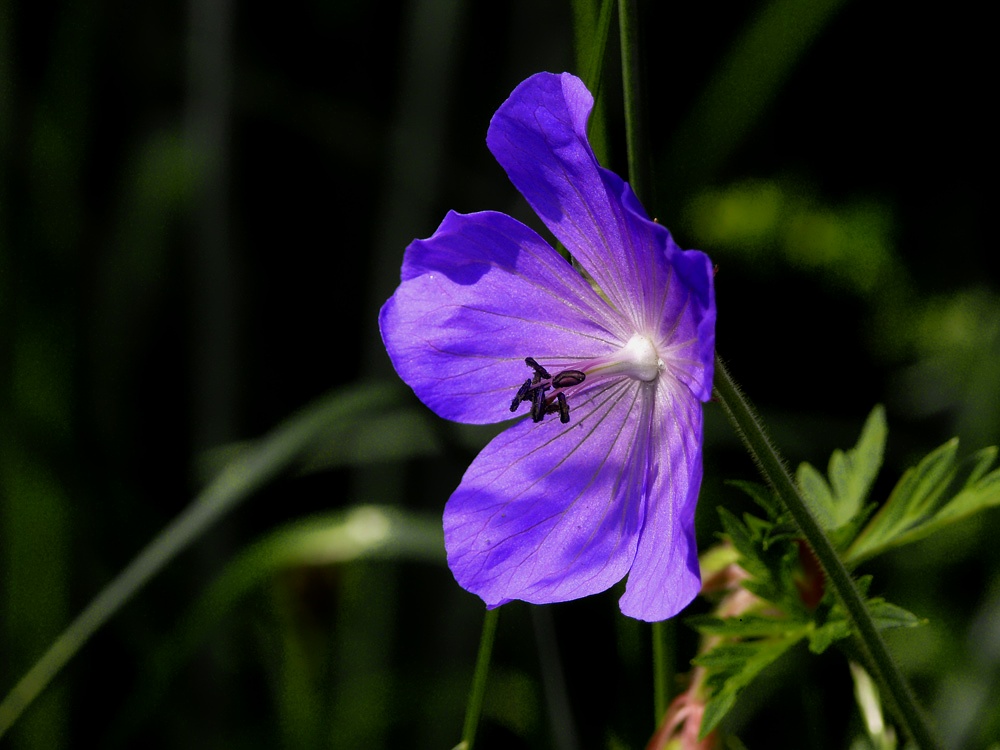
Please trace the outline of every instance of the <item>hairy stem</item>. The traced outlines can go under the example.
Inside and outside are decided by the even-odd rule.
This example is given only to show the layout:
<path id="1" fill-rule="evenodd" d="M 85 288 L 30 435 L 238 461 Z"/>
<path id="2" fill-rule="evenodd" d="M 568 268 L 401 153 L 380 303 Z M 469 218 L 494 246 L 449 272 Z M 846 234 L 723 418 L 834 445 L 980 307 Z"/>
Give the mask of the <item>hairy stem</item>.
<path id="1" fill-rule="evenodd" d="M 825 571 L 827 580 L 847 612 L 858 643 L 884 693 L 890 697 L 897 710 L 897 719 L 920 748 L 927 750 L 939 747 L 928 726 L 910 688 L 890 654 L 855 584 L 826 534 L 808 509 L 782 459 L 770 440 L 761 421 L 746 398 L 732 379 L 720 358 L 715 359 L 715 396 L 755 461 L 764 477 L 772 486 L 795 521 Z"/>

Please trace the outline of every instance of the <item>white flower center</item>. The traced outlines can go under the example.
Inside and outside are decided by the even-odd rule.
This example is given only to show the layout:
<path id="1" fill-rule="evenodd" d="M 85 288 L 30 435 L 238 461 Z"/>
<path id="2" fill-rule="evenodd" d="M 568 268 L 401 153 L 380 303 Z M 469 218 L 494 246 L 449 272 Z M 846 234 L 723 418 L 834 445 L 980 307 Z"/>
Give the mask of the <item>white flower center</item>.
<path id="1" fill-rule="evenodd" d="M 665 364 L 659 356 L 655 346 L 649 337 L 636 333 L 617 354 L 612 356 L 606 364 L 598 365 L 593 371 L 601 376 L 624 375 L 647 382 L 654 381 L 665 368 Z"/>
<path id="2" fill-rule="evenodd" d="M 634 378 L 648 382 L 655 380 L 665 368 L 665 364 L 660 357 L 652 340 L 646 336 L 635 334 L 624 347 L 623 354 L 627 355 L 632 368 L 629 374 Z"/>
<path id="3" fill-rule="evenodd" d="M 541 422 L 547 414 L 558 413 L 561 423 L 569 423 L 570 417 L 568 397 L 585 388 L 589 388 L 597 380 L 612 377 L 628 377 L 648 383 L 654 382 L 666 367 L 653 342 L 648 336 L 635 333 L 623 348 L 611 355 L 575 363 L 570 368 L 560 369 L 552 376 L 549 368 L 529 356 L 525 358 L 525 364 L 532 370 L 532 376 L 520 385 L 510 405 L 510 412 L 516 412 L 522 403 L 529 403 L 533 422 Z"/>

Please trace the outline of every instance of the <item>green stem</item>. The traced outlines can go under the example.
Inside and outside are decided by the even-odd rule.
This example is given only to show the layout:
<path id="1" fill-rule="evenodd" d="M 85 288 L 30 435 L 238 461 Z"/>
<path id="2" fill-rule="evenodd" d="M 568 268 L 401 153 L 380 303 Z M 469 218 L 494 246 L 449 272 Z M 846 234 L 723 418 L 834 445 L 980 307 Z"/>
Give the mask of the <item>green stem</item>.
<path id="1" fill-rule="evenodd" d="M 858 590 L 832 544 L 807 507 L 782 459 L 768 437 L 762 423 L 727 371 L 720 358 L 715 359 L 715 397 L 753 457 L 762 473 L 775 490 L 790 513 L 825 571 L 827 580 L 847 612 L 859 644 L 884 692 L 890 696 L 897 709 L 897 718 L 917 745 L 924 750 L 939 747 L 924 719 L 910 688 L 890 654 Z"/>
<path id="2" fill-rule="evenodd" d="M 473 750 L 475 737 L 481 714 L 487 679 L 499 614 L 499 608 L 486 611 L 472 686 L 467 705 L 466 715 L 463 730 L 463 741 L 458 747 L 464 750 Z"/>
<path id="3" fill-rule="evenodd" d="M 637 0 L 619 0 L 619 16 L 625 124 L 629 182 L 633 191 L 640 200 L 651 201 L 652 171 L 649 146 L 645 124 L 645 99 L 641 73 L 638 5 Z M 651 630 L 654 688 L 655 722 L 658 726 L 666 711 L 669 701 L 669 688 L 673 681 L 674 665 L 672 642 L 672 626 L 664 623 L 654 623 Z"/>
<path id="4" fill-rule="evenodd" d="M 584 83 L 595 99 L 595 110 L 596 103 L 600 98 L 600 91 L 603 75 L 605 60 L 605 55 L 611 23 L 612 11 L 615 5 L 614 0 L 602 0 L 594 28 L 587 48 L 593 48 L 593 53 L 585 70 L 581 68 Z M 579 58 L 584 58 L 584 52 L 580 51 Z"/>
<path id="5" fill-rule="evenodd" d="M 669 705 L 674 672 L 674 621 L 652 622 L 652 652 L 654 675 L 654 719 L 657 726 L 661 723 Z"/>
<path id="6" fill-rule="evenodd" d="M 645 125 L 645 100 L 641 74 L 639 26 L 637 0 L 619 0 L 619 16 L 622 62 L 623 89 L 629 182 L 635 195 L 651 206 L 651 170 L 650 152 Z"/>

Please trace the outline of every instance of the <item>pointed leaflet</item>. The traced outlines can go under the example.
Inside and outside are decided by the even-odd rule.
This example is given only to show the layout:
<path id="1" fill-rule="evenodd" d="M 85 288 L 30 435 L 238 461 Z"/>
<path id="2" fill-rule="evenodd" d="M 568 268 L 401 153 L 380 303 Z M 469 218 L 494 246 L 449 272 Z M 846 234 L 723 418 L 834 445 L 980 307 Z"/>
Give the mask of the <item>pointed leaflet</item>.
<path id="1" fill-rule="evenodd" d="M 995 447 L 986 448 L 968 457 L 956 465 L 958 441 L 953 439 L 930 453 L 915 467 L 906 471 L 893 490 L 885 504 L 862 531 L 847 552 L 846 559 L 853 564 L 877 555 L 889 548 L 921 539 L 941 527 L 989 507 L 1000 505 L 1000 468 L 988 471 L 998 454 Z"/>
<path id="2" fill-rule="evenodd" d="M 881 465 L 887 432 L 884 408 L 877 405 L 867 418 L 857 445 L 846 453 L 838 449 L 833 452 L 828 466 L 829 484 L 817 470 L 808 463 L 802 463 L 797 470 L 796 479 L 806 501 L 822 527 L 827 530 L 836 529 L 848 523 L 860 510 Z"/>

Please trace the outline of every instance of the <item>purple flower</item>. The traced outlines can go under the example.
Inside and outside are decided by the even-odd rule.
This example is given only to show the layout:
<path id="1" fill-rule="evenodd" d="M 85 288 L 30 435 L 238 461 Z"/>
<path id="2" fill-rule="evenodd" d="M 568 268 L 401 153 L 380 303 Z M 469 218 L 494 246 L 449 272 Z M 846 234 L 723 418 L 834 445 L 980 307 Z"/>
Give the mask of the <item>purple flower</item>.
<path id="1" fill-rule="evenodd" d="M 403 260 L 401 285 L 379 313 L 382 336 L 396 370 L 423 402 L 443 418 L 469 423 L 498 423 L 517 411 L 525 416 L 496 438 L 475 459 L 445 507 L 444 526 L 448 563 L 459 584 L 494 607 L 514 599 L 543 603 L 570 600 L 608 589 L 629 574 L 620 605 L 624 614 L 651 622 L 670 617 L 688 604 L 700 588 L 693 515 L 702 475 L 702 402 L 710 397 L 713 371 L 715 310 L 712 267 L 705 253 L 678 249 L 667 230 L 650 220 L 627 184 L 598 164 L 585 135 L 593 98 L 579 79 L 569 74 L 541 73 L 523 82 L 493 116 L 486 144 L 519 191 L 593 282 L 584 277 L 533 230 L 502 213 L 448 214 L 432 237 L 410 243 Z"/>

